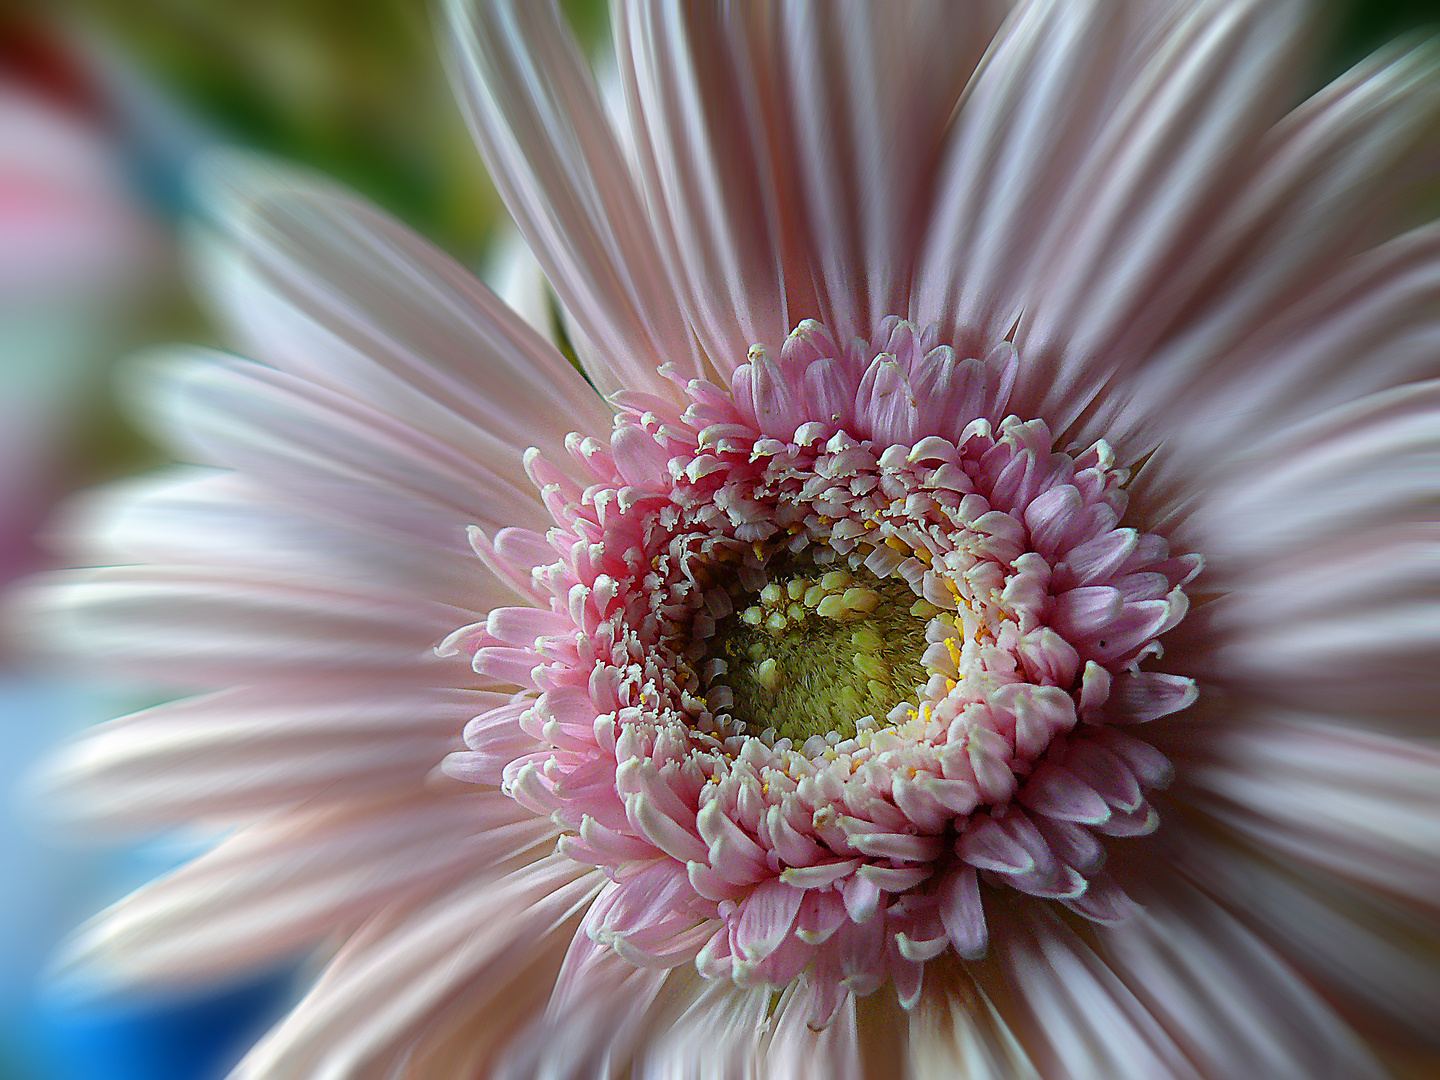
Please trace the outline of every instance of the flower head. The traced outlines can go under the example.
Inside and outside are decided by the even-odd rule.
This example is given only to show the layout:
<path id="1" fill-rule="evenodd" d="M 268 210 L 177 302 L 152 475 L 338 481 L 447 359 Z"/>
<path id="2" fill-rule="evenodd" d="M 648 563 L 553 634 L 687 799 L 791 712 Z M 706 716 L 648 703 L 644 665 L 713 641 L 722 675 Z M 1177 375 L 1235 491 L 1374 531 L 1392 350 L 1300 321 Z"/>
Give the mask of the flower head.
<path id="1" fill-rule="evenodd" d="M 1169 778 L 1166 759 L 1122 728 L 1180 710 L 1195 697 L 1191 680 L 1137 667 L 1187 609 L 1181 586 L 1200 569 L 1196 556 L 1170 557 L 1165 540 L 1122 526 L 1125 478 L 1103 441 L 1073 456 L 1055 451 L 1044 421 L 999 420 L 1019 362 L 1013 345 L 998 343 L 987 360 L 966 359 L 895 316 L 845 350 L 816 322 L 801 324 L 774 360 L 757 344 L 726 389 L 694 380 L 685 410 L 660 398 L 623 400 L 608 444 L 572 436 L 568 450 L 586 485 L 535 455 L 527 464 L 556 520 L 546 535 L 517 529 L 473 538 L 484 560 L 530 581 L 531 605 L 499 608 L 450 636 L 442 649 L 472 655 L 476 672 L 533 691 L 472 721 L 450 773 L 501 790 L 564 827 L 560 850 L 612 878 L 585 919 L 588 936 L 632 963 L 665 968 L 693 957 L 703 975 L 780 989 L 799 978 L 818 996 L 814 1022 L 826 1025 L 849 991 L 869 995 L 891 980 L 906 1007 L 919 999 L 924 963 L 949 949 L 975 958 L 988 940 L 978 879 L 1053 900 L 1102 923 L 1127 917 L 1122 891 L 1103 873 L 1103 836 L 1143 835 L 1158 823 L 1144 791 Z"/>
<path id="2" fill-rule="evenodd" d="M 308 997 L 239 1067 L 245 1077 L 735 1072 L 1180 1077 L 1383 1075 L 1342 1013 L 1433 1038 L 1438 755 L 1420 732 L 1435 689 L 1437 432 L 1440 235 L 1432 225 L 1388 241 L 1377 217 L 1423 158 L 1440 106 L 1430 51 L 1392 52 L 1292 111 L 1298 18 L 1290 4 L 1220 3 L 738 9 L 616 5 L 621 105 L 610 115 L 552 7 L 518 4 L 456 9 L 457 63 L 479 145 L 558 297 L 589 382 L 456 266 L 346 195 L 230 160 L 208 178 L 227 229 L 211 265 L 256 363 L 215 355 L 153 361 L 144 399 L 205 470 L 111 498 L 100 537 L 119 566 L 86 574 L 64 594 L 89 651 L 216 692 L 119 721 L 79 745 L 59 769 L 78 810 L 141 825 L 200 814 L 244 824 L 210 854 L 103 915 L 76 946 L 125 981 L 202 977 L 340 932 L 344 942 Z"/>

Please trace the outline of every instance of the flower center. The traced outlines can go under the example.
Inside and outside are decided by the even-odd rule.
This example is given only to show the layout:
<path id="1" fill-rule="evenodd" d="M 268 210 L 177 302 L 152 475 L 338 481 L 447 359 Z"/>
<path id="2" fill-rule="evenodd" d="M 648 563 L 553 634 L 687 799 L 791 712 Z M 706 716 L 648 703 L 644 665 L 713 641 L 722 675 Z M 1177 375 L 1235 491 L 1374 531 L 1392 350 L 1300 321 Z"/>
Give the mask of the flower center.
<path id="1" fill-rule="evenodd" d="M 981 882 L 1058 903 L 1099 922 L 1126 917 L 1130 902 L 1104 868 L 1108 839 L 1149 833 L 1159 823 L 1146 792 L 1168 781 L 1170 763 L 1132 730 L 1193 701 L 1191 680 L 1142 667 L 1187 609 L 1183 587 L 1201 567 L 1197 556 L 1171 554 L 1165 539 L 1124 525 L 1127 474 L 1104 443 L 1061 449 L 1044 421 L 1006 414 L 1018 359 L 1008 342 L 970 358 L 899 319 L 884 319 L 873 340 L 842 349 L 819 323 L 801 323 L 775 358 L 757 346 L 725 387 L 687 382 L 683 409 L 656 397 L 626 397 L 608 443 L 575 435 L 567 471 L 532 452 L 525 463 L 556 523 L 545 535 L 514 528 L 476 542 L 477 553 L 534 606 L 500 609 L 448 638 L 444 648 L 470 651 L 477 671 L 522 693 L 470 723 L 456 768 L 561 826 L 560 851 L 607 870 L 612 880 L 585 917 L 590 938 L 638 964 L 668 966 L 691 958 L 704 976 L 779 987 L 802 975 L 816 991 L 821 1024 L 846 992 L 871 993 L 889 977 L 907 1008 L 919 1000 L 922 966 L 949 948 L 963 959 L 983 953 L 988 933 Z"/>
<path id="2" fill-rule="evenodd" d="M 814 736 L 855 737 L 858 728 L 878 726 L 899 705 L 914 702 L 928 677 L 920 659 L 926 648 L 926 626 L 934 608 L 914 594 L 902 578 L 879 579 L 866 570 L 828 569 L 811 564 L 771 567 L 771 579 L 760 591 L 736 596 L 736 611 L 717 624 L 702 667 L 713 685 L 728 688 L 733 700 L 728 712 L 754 736 L 773 728 L 774 736 L 802 743 Z"/>

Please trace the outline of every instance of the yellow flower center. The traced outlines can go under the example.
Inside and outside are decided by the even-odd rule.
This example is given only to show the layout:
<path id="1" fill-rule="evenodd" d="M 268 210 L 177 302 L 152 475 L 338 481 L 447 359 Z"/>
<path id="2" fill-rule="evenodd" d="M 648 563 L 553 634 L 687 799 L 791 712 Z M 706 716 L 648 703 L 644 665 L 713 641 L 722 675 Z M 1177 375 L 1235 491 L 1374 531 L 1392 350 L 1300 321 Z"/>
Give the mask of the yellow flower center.
<path id="1" fill-rule="evenodd" d="M 920 660 L 926 648 L 926 626 L 935 608 L 915 596 L 903 579 L 879 579 L 865 570 L 823 569 L 812 566 L 771 567 L 771 580 L 759 593 L 737 598 L 736 611 L 718 623 L 705 659 L 734 698 L 729 712 L 754 736 L 773 728 L 777 738 L 788 738 L 799 744 L 815 735 L 853 738 L 859 728 L 884 725 L 895 706 L 914 701 L 929 677 Z"/>

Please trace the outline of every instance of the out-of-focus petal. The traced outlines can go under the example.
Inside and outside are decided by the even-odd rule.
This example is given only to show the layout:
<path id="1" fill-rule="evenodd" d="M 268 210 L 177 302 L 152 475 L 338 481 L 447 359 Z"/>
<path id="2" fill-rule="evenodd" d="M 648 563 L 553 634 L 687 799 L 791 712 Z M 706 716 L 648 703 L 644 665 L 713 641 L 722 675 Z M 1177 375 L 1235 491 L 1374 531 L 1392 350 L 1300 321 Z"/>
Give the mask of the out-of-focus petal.
<path id="1" fill-rule="evenodd" d="M 1359 717 L 1415 718 L 1433 708 L 1433 657 L 1440 629 L 1440 563 L 1434 556 L 1440 533 L 1435 507 L 1440 494 L 1440 382 L 1431 381 L 1372 395 L 1275 434 L 1211 479 L 1211 491 L 1191 509 L 1185 532 L 1213 558 L 1215 580 L 1226 593 L 1198 615 L 1197 625 L 1206 629 L 1216 643 L 1202 663 L 1209 676 L 1229 687 L 1320 710 L 1348 709 Z"/>
<path id="2" fill-rule="evenodd" d="M 656 232 L 673 272 L 677 295 L 713 369 L 726 376 L 745 360 L 750 343 L 781 341 L 792 324 L 787 304 L 793 291 L 802 304 L 811 297 L 807 270 L 786 265 L 787 230 L 776 172 L 789 166 L 773 160 L 785 151 L 772 143 L 762 86 L 773 74 L 762 69 L 761 26 L 749 10 L 698 5 L 625 3 L 615 5 L 615 35 L 643 190 L 657 219 Z"/>
<path id="3" fill-rule="evenodd" d="M 695 378 L 711 375 L 695 347 L 627 162 L 602 107 L 590 71 L 579 54 L 555 3 L 491 3 L 454 0 L 448 5 L 458 89 L 478 143 L 502 197 L 575 323 L 592 378 L 605 393 L 626 388 L 669 394 L 669 386 L 654 373 L 661 364 L 671 363 Z"/>
<path id="4" fill-rule="evenodd" d="M 995 340 L 1008 333 L 1025 305 L 1024 289 L 1040 244 L 1061 208 L 1081 165 L 1143 52 L 1144 12 L 1136 5 L 1080 2 L 1022 4 L 999 33 L 967 89 L 938 167 L 935 203 L 914 277 L 912 310 L 921 324 L 937 318 L 953 332 L 971 331 Z"/>
<path id="5" fill-rule="evenodd" d="M 433 656 L 433 647 L 455 626 L 473 620 L 475 613 L 444 604 L 308 577 L 217 568 L 134 566 L 56 573 L 47 579 L 48 594 L 38 586 L 17 600 L 17 617 L 71 641 L 84 650 L 87 662 L 115 665 L 170 686 L 208 688 L 281 678 L 348 679 L 368 674 L 410 681 L 411 685 L 472 686 L 479 680 L 466 662 Z"/>
<path id="6" fill-rule="evenodd" d="M 1176 854 L 1177 864 L 1201 887 L 1218 896 L 1299 971 L 1325 985 L 1342 1001 L 1353 1001 L 1407 1027 L 1419 1042 L 1434 1041 L 1434 1017 L 1440 1013 L 1440 984 L 1433 975 L 1440 958 L 1440 934 L 1424 909 L 1350 879 L 1346 874 L 1318 873 L 1313 862 L 1287 859 L 1274 850 L 1259 849 L 1232 839 L 1188 834 Z"/>
<path id="7" fill-rule="evenodd" d="M 1186 755 L 1186 783 L 1195 789 L 1194 803 L 1255 844 L 1328 873 L 1366 883 L 1378 892 L 1398 894 L 1415 904 L 1436 908 L 1440 887 L 1440 835 L 1434 824 L 1440 814 L 1440 750 L 1419 741 L 1363 731 L 1322 716 L 1252 710 L 1241 724 L 1229 725 Z"/>
<path id="8" fill-rule="evenodd" d="M 72 500 L 47 529 L 46 539 L 74 560 L 108 564 L 158 563 L 277 571 L 348 580 L 448 602 L 461 601 L 478 612 L 518 598 L 511 590 L 486 574 L 477 575 L 473 553 L 456 549 L 454 528 L 440 528 L 425 536 L 418 528 L 402 534 L 381 527 L 356 529 L 354 520 L 305 498 L 303 485 L 294 497 L 261 486 L 232 470 L 198 467 L 174 467 L 89 492 Z"/>
<path id="9" fill-rule="evenodd" d="M 1437 164 L 1436 142 L 1440 137 L 1440 46 L 1433 42 L 1373 56 L 1283 120 L 1262 139 L 1255 162 L 1194 246 L 1112 349 L 1124 365 L 1140 365 L 1133 384 L 1121 383 L 1085 421 L 1078 439 L 1104 436 L 1126 457 L 1139 454 L 1175 431 L 1188 454 L 1210 453 L 1283 417 L 1304 415 L 1370 391 L 1439 372 L 1434 360 L 1426 371 L 1416 352 L 1416 322 L 1434 316 L 1436 241 L 1433 225 L 1367 253 L 1370 244 L 1391 234 L 1410 190 Z M 1246 399 L 1246 409 L 1233 408 L 1237 396 Z M 1368 361 L 1352 362 L 1362 349 Z M 1194 423 L 1197 409 L 1208 423 Z"/>
<path id="10" fill-rule="evenodd" d="M 1317 417 L 1340 416 L 1348 405 L 1380 392 L 1440 377 L 1440 226 L 1422 227 L 1335 267 L 1332 275 L 1193 372 L 1191 381 L 1168 386 L 1166 401 L 1152 403 L 1157 415 L 1169 417 L 1164 446 L 1137 477 L 1136 490 L 1163 515 L 1172 499 L 1182 503 L 1205 484 L 1226 482 L 1224 471 L 1240 472 L 1277 441 L 1281 444 Z M 1146 440 L 1136 439 L 1130 449 L 1141 448 Z"/>
<path id="11" fill-rule="evenodd" d="M 1041 1066 L 1041 1075 L 1103 1077 L 1109 1080 L 1220 1080 L 1243 1075 L 1292 1078 L 1328 1077 L 1379 1080 L 1384 1074 L 1351 1030 L 1256 937 L 1206 899 L 1196 893 L 1181 900 L 1153 900 L 1146 913 L 1104 933 L 1099 952 L 1056 923 L 1037 928 L 1031 942 L 1019 936 L 1001 945 L 1000 964 L 1017 992 L 1011 1020 Z"/>
<path id="12" fill-rule="evenodd" d="M 1219 206 L 1227 202 L 1265 133 L 1279 120 L 1296 89 L 1302 24 L 1300 5 L 1282 0 L 1216 0 L 1179 11 L 1165 34 L 1144 43 L 1116 101 L 1107 109 L 1082 163 L 1068 183 L 1041 242 L 1044 253 L 1024 291 L 1026 310 L 1015 344 L 1024 358 L 1010 407 L 1022 415 L 1045 415 L 1057 430 L 1069 426 L 1124 358 L 1116 349 L 1130 328 L 1146 315 L 1151 295 L 1170 281 Z"/>
<path id="13" fill-rule="evenodd" d="M 411 536 L 420 544 L 464 551 L 466 527 L 475 523 L 490 531 L 512 526 L 543 528 L 547 518 L 512 449 L 508 468 L 487 457 L 474 455 L 423 428 L 311 382 L 262 365 L 222 355 L 178 352 L 156 355 L 131 370 L 130 392 L 139 410 L 195 463 L 240 468 L 253 483 L 263 484 L 316 513 L 392 536 L 399 547 Z"/>
<path id="14" fill-rule="evenodd" d="M 701 981 L 693 971 L 673 974 L 665 969 L 639 968 L 620 958 L 614 951 L 590 938 L 583 923 L 572 939 L 544 1012 L 524 1033 L 512 1041 L 501 1067 L 494 1074 L 497 1080 L 525 1080 L 540 1076 L 553 1080 L 586 1080 L 590 1077 L 624 1069 L 639 1045 L 659 1035 L 665 1026 L 664 1014 L 675 1010 L 677 1000 L 693 998 Z"/>
<path id="15" fill-rule="evenodd" d="M 790 277 L 807 264 L 815 282 L 820 317 L 844 340 L 854 335 L 868 336 L 883 317 L 906 310 L 916 256 L 929 226 L 925 219 L 952 112 L 1010 5 L 992 0 L 959 5 L 921 2 L 877 4 L 854 2 L 821 7 L 807 4 L 776 5 L 772 32 L 777 48 L 772 74 L 778 154 L 789 187 L 787 211 L 799 216 L 801 261 L 787 253 Z"/>
<path id="16" fill-rule="evenodd" d="M 461 746 L 458 731 L 469 718 L 509 701 L 510 695 L 482 691 L 418 688 L 403 683 L 358 681 L 339 694 L 335 687 L 292 681 L 236 689 L 166 704 L 101 725 L 68 744 L 32 781 L 31 792 L 48 806 L 51 816 L 99 831 L 157 828 L 199 817 L 215 820 L 246 820 L 288 803 L 374 797 L 415 790 L 445 754 Z"/>
<path id="17" fill-rule="evenodd" d="M 237 969 L 256 970 L 321 941 L 331 932 L 356 928 L 384 907 L 411 893 L 413 907 L 462 877 L 471 893 L 483 892 L 483 873 L 523 854 L 555 832 L 501 795 L 423 794 L 295 809 L 239 831 L 205 855 L 123 899 L 79 930 L 61 958 L 63 976 L 79 991 L 211 981 Z"/>
<path id="18" fill-rule="evenodd" d="M 484 461 L 519 474 L 517 453 L 532 445 L 558 449 L 570 430 L 604 429 L 610 411 L 565 359 L 457 263 L 357 197 L 300 171 L 234 152 L 210 156 L 196 182 L 214 230 L 200 263 L 239 340 L 259 358 L 292 375 L 336 391 Z"/>
<path id="19" fill-rule="evenodd" d="M 378 915 L 348 941 L 311 992 L 279 1026 L 250 1052 L 234 1073 L 236 1080 L 333 1080 L 403 1075 L 403 1065 L 463 1028 L 478 1056 L 497 1053 L 549 991 L 552 966 L 569 935 L 559 933 L 591 899 L 603 876 L 560 856 L 547 856 L 496 881 L 468 880 L 440 891 L 422 906 Z"/>
<path id="20" fill-rule="evenodd" d="M 959 980 L 954 986 L 936 979 L 916 1010 L 910 1012 L 908 1037 L 911 1069 L 917 1080 L 948 1080 L 959 1075 L 971 1080 L 1042 1080 L 1038 1068 L 992 1002 L 975 985 Z"/>

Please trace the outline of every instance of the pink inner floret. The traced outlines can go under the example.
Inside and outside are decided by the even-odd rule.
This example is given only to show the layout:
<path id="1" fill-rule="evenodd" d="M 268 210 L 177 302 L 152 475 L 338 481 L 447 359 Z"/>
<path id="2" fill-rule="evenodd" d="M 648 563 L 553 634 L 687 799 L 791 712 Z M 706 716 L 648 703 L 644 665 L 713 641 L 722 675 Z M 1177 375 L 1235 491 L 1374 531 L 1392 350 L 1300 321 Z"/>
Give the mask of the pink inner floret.
<path id="1" fill-rule="evenodd" d="M 703 974 L 750 985 L 808 980 L 823 1015 L 849 990 L 865 995 L 892 979 L 902 1004 L 917 1000 L 924 963 L 948 949 L 970 959 L 986 950 L 985 889 L 1007 886 L 1105 922 L 1126 917 L 1130 902 L 1104 870 L 1103 838 L 1146 834 L 1158 823 L 1144 792 L 1168 780 L 1169 762 L 1146 742 L 1121 729 L 1186 707 L 1196 692 L 1188 679 L 1138 668 L 1187 610 L 1182 586 L 1200 569 L 1198 556 L 1171 557 L 1164 539 L 1122 526 L 1125 476 L 1102 441 L 1074 455 L 1056 451 L 1045 423 L 1002 415 L 1019 360 L 1008 342 L 972 359 L 892 316 L 871 339 L 841 349 L 819 323 L 802 322 L 774 359 L 757 345 L 727 390 L 691 381 L 685 411 L 660 399 L 623 395 L 609 444 L 573 435 L 567 446 L 583 483 L 531 451 L 526 464 L 557 524 L 544 536 L 516 529 L 472 537 L 482 559 L 537 605 L 494 610 L 485 622 L 457 630 L 441 648 L 472 654 L 477 672 L 522 688 L 512 704 L 474 719 L 446 769 L 465 779 L 493 785 L 564 827 L 563 851 L 606 870 L 612 879 L 586 917 L 589 936 L 638 965 L 669 966 L 693 960 Z M 739 714 L 712 642 L 744 603 L 795 562 L 887 583 L 914 603 L 925 675 L 884 715 L 846 717 L 849 727 L 798 738 Z M 863 589 L 827 600 L 839 620 L 878 600 Z"/>

